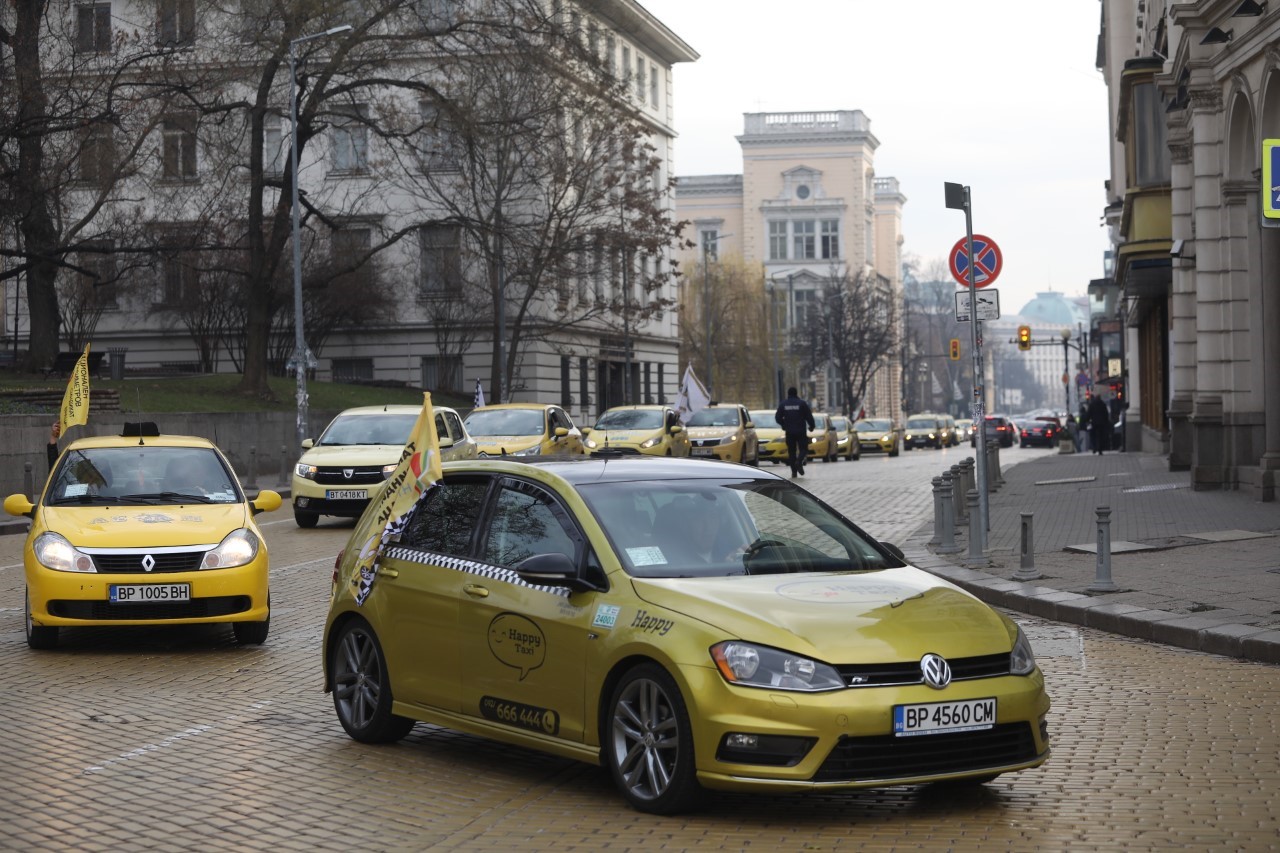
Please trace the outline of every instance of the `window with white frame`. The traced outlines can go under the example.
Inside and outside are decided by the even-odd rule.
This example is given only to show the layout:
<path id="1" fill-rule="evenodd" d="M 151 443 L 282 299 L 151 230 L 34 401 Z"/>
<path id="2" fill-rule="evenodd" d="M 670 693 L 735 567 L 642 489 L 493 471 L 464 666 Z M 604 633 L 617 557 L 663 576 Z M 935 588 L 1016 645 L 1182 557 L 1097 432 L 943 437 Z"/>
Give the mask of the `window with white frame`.
<path id="1" fill-rule="evenodd" d="M 171 180 L 191 179 L 197 176 L 196 135 L 196 116 L 190 113 L 168 115 L 162 122 L 162 174 L 164 179 Z"/>
<path id="2" fill-rule="evenodd" d="M 200 272 L 193 255 L 178 248 L 173 248 L 161 255 L 158 301 L 162 306 L 175 307 L 192 304 L 199 298 Z M 168 242 L 175 247 L 189 243 L 193 235 L 185 233 L 176 233 L 168 236 Z"/>
<path id="3" fill-rule="evenodd" d="M 422 123 L 422 151 L 423 169 L 430 171 L 457 171 L 460 167 L 460 150 L 454 129 L 447 116 L 435 105 L 423 101 L 419 106 Z"/>
<path id="4" fill-rule="evenodd" d="M 333 123 L 333 170 L 340 173 L 357 173 L 366 171 L 368 167 L 368 127 L 366 123 L 367 109 L 363 104 L 341 108 L 339 117 Z"/>
<path id="5" fill-rule="evenodd" d="M 605 66 L 611 74 L 616 74 L 616 42 L 613 34 L 609 33 L 604 40 L 604 57 Z"/>
<path id="6" fill-rule="evenodd" d="M 196 17 L 195 0 L 159 0 L 157 7 L 157 44 L 168 47 L 189 46 L 195 44 L 196 26 Z"/>
<path id="7" fill-rule="evenodd" d="M 793 235 L 793 247 L 792 260 L 810 260 L 816 258 L 816 223 L 812 220 L 796 220 L 791 223 Z"/>
<path id="8" fill-rule="evenodd" d="M 419 230 L 420 248 L 420 283 L 421 293 L 426 296 L 439 296 L 456 294 L 461 288 L 462 283 L 460 227 L 452 225 L 427 225 Z"/>
<path id="9" fill-rule="evenodd" d="M 645 102 L 646 87 L 647 83 L 646 64 L 645 58 L 641 55 L 637 55 L 636 60 L 635 85 L 635 97 L 641 103 Z"/>
<path id="10" fill-rule="evenodd" d="M 76 264 L 82 271 L 77 273 L 80 286 L 87 289 L 90 294 L 90 304 L 106 309 L 114 309 L 118 308 L 117 297 L 117 282 L 119 278 L 114 253 L 114 242 L 109 240 L 86 242 L 76 257 Z"/>
<path id="11" fill-rule="evenodd" d="M 368 259 L 372 242 L 372 232 L 370 228 L 361 226 L 345 226 L 331 234 L 331 250 L 334 266 L 333 272 L 339 275 L 344 285 L 364 288 L 371 285 L 373 276 L 373 264 Z"/>
<path id="12" fill-rule="evenodd" d="M 650 68 L 650 104 L 656 108 L 659 103 L 659 69 L 656 63 L 651 63 Z"/>
<path id="13" fill-rule="evenodd" d="M 620 69 L 624 82 L 629 83 L 631 76 L 631 51 L 629 47 L 624 45 L 621 49 L 621 58 Z"/>
<path id="14" fill-rule="evenodd" d="M 110 2 L 76 6 L 76 17 L 75 49 L 77 53 L 110 53 L 112 49 L 112 15 Z"/>
<path id="15" fill-rule="evenodd" d="M 112 125 L 103 123 L 94 125 L 85 132 L 78 159 L 79 179 L 90 184 L 103 185 L 110 181 L 114 171 L 115 151 Z"/>
<path id="16" fill-rule="evenodd" d="M 796 329 L 805 329 L 817 316 L 817 296 L 816 291 L 807 289 L 796 289 L 793 294 L 793 322 Z"/>
<path id="17" fill-rule="evenodd" d="M 264 119 L 263 136 L 263 164 L 264 174 L 270 176 L 279 176 L 285 174 L 286 168 L 287 150 L 285 146 L 286 142 L 286 135 L 284 131 L 284 119 L 278 115 L 266 115 Z"/>
<path id="18" fill-rule="evenodd" d="M 716 259 L 718 255 L 717 247 L 718 237 L 718 231 L 712 228 L 700 229 L 700 241 L 703 258 Z"/>
<path id="19" fill-rule="evenodd" d="M 836 259 L 840 258 L 839 245 L 839 220 L 835 219 L 821 220 L 820 247 L 820 258 L 825 259 Z"/>
<path id="20" fill-rule="evenodd" d="M 768 222 L 769 240 L 769 260 L 787 260 L 787 221 L 773 220 Z"/>

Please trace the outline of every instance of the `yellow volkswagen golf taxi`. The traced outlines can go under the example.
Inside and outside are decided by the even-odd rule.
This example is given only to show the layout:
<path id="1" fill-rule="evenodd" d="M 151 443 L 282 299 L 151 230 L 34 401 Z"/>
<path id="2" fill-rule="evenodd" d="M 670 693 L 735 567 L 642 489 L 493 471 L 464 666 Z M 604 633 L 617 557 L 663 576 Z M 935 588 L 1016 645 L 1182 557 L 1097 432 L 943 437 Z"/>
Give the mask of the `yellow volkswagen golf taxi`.
<path id="1" fill-rule="evenodd" d="M 160 435 L 154 424 L 127 424 L 121 436 L 83 438 L 70 443 L 61 455 L 37 504 L 13 494 L 3 501 L 7 513 L 32 519 L 24 554 L 26 594 L 24 618 L 28 646 L 41 650 L 55 647 L 60 629 L 87 626 L 228 623 L 241 644 L 262 644 L 268 635 L 270 612 L 267 547 L 253 518 L 258 512 L 275 510 L 282 504 L 280 494 L 266 489 L 249 502 L 230 465 L 211 441 L 193 436 Z"/>
<path id="2" fill-rule="evenodd" d="M 747 409 L 740 404 L 720 403 L 707 406 L 693 414 L 686 423 L 690 440 L 692 456 L 737 462 L 755 466 L 759 464 L 758 436 Z"/>
<path id="3" fill-rule="evenodd" d="M 509 455 L 521 457 L 578 455 L 582 453 L 581 431 L 576 427 L 568 413 L 559 406 L 534 403 L 510 403 L 485 406 L 473 409 L 464 420 L 465 429 L 476 442 L 481 457 Z"/>
<path id="4" fill-rule="evenodd" d="M 771 409 L 763 410 L 750 410 L 749 415 L 757 433 L 758 457 L 759 461 L 770 460 L 776 465 L 787 461 L 788 457 L 784 431 L 776 422 L 776 410 Z"/>
<path id="5" fill-rule="evenodd" d="M 605 767 L 633 808 L 665 814 L 695 808 L 703 788 L 758 792 L 799 792 L 950 781 L 976 783 L 1043 763 L 1049 756 L 1048 697 L 1028 639 L 1013 621 L 954 585 L 906 564 L 899 549 L 876 541 L 808 492 L 774 474 L 718 461 L 603 454 L 564 460 L 481 459 L 444 465 L 443 477 L 400 519 L 398 540 L 380 555 L 375 572 L 361 577 L 361 550 L 380 531 L 375 511 L 363 515 L 334 570 L 331 599 L 319 656 L 339 723 L 358 742 L 399 741 L 420 721 Z"/>
<path id="6" fill-rule="evenodd" d="M 610 408 L 599 417 L 593 427 L 584 429 L 582 444 L 585 454 L 606 449 L 622 453 L 635 453 L 647 455 L 685 457 L 690 455 L 689 439 L 674 407 L 659 405 L 634 405 Z"/>

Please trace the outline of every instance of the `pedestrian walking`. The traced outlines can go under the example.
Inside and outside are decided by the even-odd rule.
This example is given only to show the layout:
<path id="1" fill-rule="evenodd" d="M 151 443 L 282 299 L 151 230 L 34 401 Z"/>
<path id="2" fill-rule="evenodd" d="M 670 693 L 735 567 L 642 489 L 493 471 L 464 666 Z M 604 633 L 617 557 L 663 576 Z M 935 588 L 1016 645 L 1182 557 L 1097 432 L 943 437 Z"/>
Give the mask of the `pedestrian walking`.
<path id="1" fill-rule="evenodd" d="M 1095 453 L 1101 455 L 1105 450 L 1109 449 L 1111 426 L 1110 414 L 1107 403 L 1098 395 L 1093 397 L 1088 409 L 1092 445 Z"/>
<path id="2" fill-rule="evenodd" d="M 1076 448 L 1077 452 L 1082 452 L 1089 449 L 1089 415 L 1088 406 L 1085 401 L 1081 401 L 1078 413 L 1075 418 L 1077 428 L 1075 435 Z"/>
<path id="3" fill-rule="evenodd" d="M 775 414 L 775 419 L 784 432 L 788 454 L 788 462 L 791 469 L 793 479 L 804 474 L 804 467 L 808 449 L 808 431 L 815 429 L 815 421 L 809 405 L 799 397 L 796 387 L 788 387 L 787 398 L 782 401 Z"/>

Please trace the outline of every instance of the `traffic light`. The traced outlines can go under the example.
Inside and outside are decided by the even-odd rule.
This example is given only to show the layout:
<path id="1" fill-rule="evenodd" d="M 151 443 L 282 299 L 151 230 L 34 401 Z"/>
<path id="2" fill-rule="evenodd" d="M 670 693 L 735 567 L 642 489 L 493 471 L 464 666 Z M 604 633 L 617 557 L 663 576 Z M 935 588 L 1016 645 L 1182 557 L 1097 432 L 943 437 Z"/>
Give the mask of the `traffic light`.
<path id="1" fill-rule="evenodd" d="M 955 361 L 961 359 L 961 344 L 959 338 L 952 338 L 950 341 L 950 347 L 949 354 L 951 360 Z"/>
<path id="2" fill-rule="evenodd" d="M 1020 351 L 1029 351 L 1032 347 L 1031 330 L 1028 325 L 1020 325 L 1017 331 L 1017 344 Z"/>

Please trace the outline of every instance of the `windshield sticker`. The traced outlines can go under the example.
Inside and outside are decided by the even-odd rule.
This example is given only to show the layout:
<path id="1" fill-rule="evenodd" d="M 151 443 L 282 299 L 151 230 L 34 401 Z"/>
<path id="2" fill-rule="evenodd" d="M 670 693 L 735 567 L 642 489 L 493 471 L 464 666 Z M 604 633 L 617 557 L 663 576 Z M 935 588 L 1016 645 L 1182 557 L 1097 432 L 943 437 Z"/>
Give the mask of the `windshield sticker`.
<path id="1" fill-rule="evenodd" d="M 490 696 L 483 696 L 480 701 L 480 710 L 483 717 L 492 721 L 541 732 L 550 736 L 558 735 L 559 728 L 559 714 L 553 710 L 497 698 Z"/>
<path id="2" fill-rule="evenodd" d="M 665 636 L 674 625 L 673 620 L 665 619 L 650 615 L 646 610 L 639 610 L 630 626 L 641 631 Z"/>
<path id="3" fill-rule="evenodd" d="M 630 547 L 625 550 L 633 566 L 637 567 L 655 565 L 664 565 L 669 562 L 658 546 L 644 546 L 642 547 Z"/>
<path id="4" fill-rule="evenodd" d="M 488 642 L 491 653 L 502 663 L 520 671 L 520 681 L 545 662 L 546 650 L 545 636 L 537 624 L 522 616 L 511 613 L 502 613 L 493 619 L 488 629 Z"/>
<path id="5" fill-rule="evenodd" d="M 620 611 L 620 607 L 613 605 L 600 605 L 597 610 L 592 623 L 592 627 L 613 629 L 616 625 L 617 617 Z"/>
<path id="6" fill-rule="evenodd" d="M 74 484 L 67 484 L 63 493 L 63 497 L 76 497 L 86 495 L 88 491 L 88 484 L 82 483 L 76 483 Z"/>
<path id="7" fill-rule="evenodd" d="M 870 604 L 884 603 L 896 606 L 906 600 L 923 596 L 922 592 L 911 586 L 882 582 L 836 581 L 803 581 L 781 585 L 775 589 L 779 595 L 793 600 L 820 603 L 839 603 L 858 602 Z"/>

